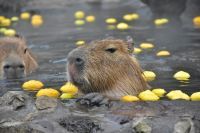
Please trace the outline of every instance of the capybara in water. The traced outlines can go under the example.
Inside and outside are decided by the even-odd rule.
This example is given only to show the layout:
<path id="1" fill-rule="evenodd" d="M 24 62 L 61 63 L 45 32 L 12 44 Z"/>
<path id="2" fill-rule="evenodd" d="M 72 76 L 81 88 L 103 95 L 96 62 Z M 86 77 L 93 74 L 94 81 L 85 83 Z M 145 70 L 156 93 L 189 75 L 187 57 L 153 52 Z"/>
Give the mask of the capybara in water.
<path id="1" fill-rule="evenodd" d="M 118 99 L 125 95 L 136 95 L 142 91 L 143 91 L 149 87 L 142 75 L 142 70 L 135 57 L 129 53 L 129 43 L 125 41 L 118 39 L 105 39 L 98 41 L 94 41 L 89 44 L 81 46 L 71 51 L 68 56 L 67 71 L 68 76 L 68 80 L 73 83 L 79 88 L 82 93 L 86 94 L 95 92 L 100 93 L 112 99 Z"/>
<path id="2" fill-rule="evenodd" d="M 31 52 L 27 47 L 25 39 L 22 37 L 4 37 L 0 38 L 0 78 L 8 79 L 21 78 L 25 76 L 30 73 L 38 67 L 38 65 L 34 57 Z"/>

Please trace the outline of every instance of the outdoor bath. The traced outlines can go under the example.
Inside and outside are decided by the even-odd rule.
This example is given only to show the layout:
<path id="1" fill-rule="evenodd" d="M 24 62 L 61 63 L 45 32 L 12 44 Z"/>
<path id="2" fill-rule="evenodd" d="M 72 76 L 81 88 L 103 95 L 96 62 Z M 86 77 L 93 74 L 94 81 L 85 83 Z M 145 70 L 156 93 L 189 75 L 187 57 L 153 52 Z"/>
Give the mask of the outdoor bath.
<path id="1" fill-rule="evenodd" d="M 26 5 L 22 5 L 20 12 L 15 12 L 10 9 L 1 11 L 0 16 L 5 16 L 9 18 L 16 16 L 20 19 L 14 22 L 9 26 L 0 26 L 1 37 L 7 36 L 13 32 L 4 33 L 2 29 L 13 29 L 19 34 L 26 38 L 28 47 L 35 55 L 39 65 L 38 69 L 26 77 L 18 79 L 0 79 L 0 132 L 5 133 L 26 132 L 57 133 L 68 132 L 83 133 L 104 132 L 109 133 L 113 132 L 160 133 L 169 133 L 173 132 L 178 133 L 196 133 L 200 132 L 200 113 L 199 109 L 200 105 L 199 101 L 183 100 L 185 99 L 171 100 L 165 95 L 174 90 L 180 90 L 189 96 L 196 92 L 199 92 L 200 52 L 200 28 L 193 23 L 193 18 L 199 15 L 194 6 L 195 4 L 188 0 L 186 8 L 181 16 L 181 23 L 173 23 L 177 16 L 173 15 L 173 21 L 171 24 L 170 19 L 164 21 L 160 20 L 154 23 L 157 16 L 152 15 L 151 9 L 141 2 L 136 0 L 119 1 L 105 0 L 101 2 L 97 1 L 56 1 L 53 0 L 49 1 L 30 1 Z M 95 40 L 100 40 L 111 37 L 126 40 L 127 36 L 133 37 L 134 48 L 139 48 L 139 51 L 132 52 L 138 61 L 144 71 L 152 71 L 157 76 L 153 80 L 148 82 L 152 89 L 161 88 L 166 91 L 164 96 L 155 101 L 145 101 L 141 99 L 135 102 L 124 102 L 120 100 L 115 100 L 104 106 L 86 106 L 78 104 L 76 98 L 61 100 L 59 94 L 59 98 L 43 97 L 36 97 L 37 91 L 30 91 L 24 90 L 22 86 L 24 82 L 31 80 L 36 80 L 40 81 L 45 85 L 41 88 L 52 88 L 56 90 L 61 94 L 60 88 L 68 82 L 67 76 L 66 65 L 68 62 L 67 55 L 74 49 Z M 178 80 L 172 76 L 179 71 L 186 71 L 190 76 L 187 80 Z M 31 21 L 32 15 L 40 15 L 43 21 Z M 26 20 L 26 15 L 20 18 L 21 12 L 29 12 L 31 17 Z M 170 53 L 165 56 L 158 56 L 157 53 L 164 50 Z M 139 46 L 143 43 L 154 45 L 151 48 Z M 83 11 L 85 15 L 80 13 L 74 16 L 76 11 Z M 162 18 L 167 18 L 169 14 L 166 16 L 163 12 Z M 130 14 L 134 14 L 131 20 Z M 86 15 L 91 17 L 86 19 Z M 108 22 L 107 18 L 112 18 Z"/>

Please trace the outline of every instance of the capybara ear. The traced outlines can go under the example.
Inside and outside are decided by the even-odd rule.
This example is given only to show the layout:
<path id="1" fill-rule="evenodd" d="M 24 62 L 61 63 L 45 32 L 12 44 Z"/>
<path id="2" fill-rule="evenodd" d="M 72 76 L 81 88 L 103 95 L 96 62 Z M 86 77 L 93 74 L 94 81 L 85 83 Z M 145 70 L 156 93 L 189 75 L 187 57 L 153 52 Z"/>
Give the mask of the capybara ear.
<path id="1" fill-rule="evenodd" d="M 16 36 L 15 37 L 25 40 L 25 37 L 22 35 L 18 33 L 14 35 Z"/>
<path id="2" fill-rule="evenodd" d="M 131 36 L 127 36 L 126 38 L 127 46 L 128 44 L 127 48 L 128 46 L 128 52 L 131 54 L 134 48 L 134 42 L 132 37 Z"/>
<path id="3" fill-rule="evenodd" d="M 26 49 L 26 53 L 24 53 L 28 55 L 27 56 L 25 60 L 25 61 L 27 65 L 26 72 L 29 73 L 33 72 L 37 67 L 38 69 L 38 64 L 36 60 L 36 58 L 28 48 Z"/>

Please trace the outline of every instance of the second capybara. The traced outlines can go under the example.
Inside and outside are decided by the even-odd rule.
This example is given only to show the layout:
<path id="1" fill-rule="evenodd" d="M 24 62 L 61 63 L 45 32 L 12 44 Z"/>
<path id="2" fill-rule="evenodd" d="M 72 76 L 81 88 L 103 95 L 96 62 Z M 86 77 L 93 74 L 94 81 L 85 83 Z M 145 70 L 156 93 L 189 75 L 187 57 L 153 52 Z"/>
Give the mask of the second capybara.
<path id="1" fill-rule="evenodd" d="M 7 79 L 12 79 L 21 78 L 25 76 L 35 70 L 38 66 L 37 62 L 36 62 L 35 58 L 31 52 L 28 48 L 26 44 L 26 40 L 22 37 L 18 37 L 20 36 L 16 37 L 4 37 L 0 38 L 0 78 Z"/>
<path id="2" fill-rule="evenodd" d="M 100 93 L 112 99 L 118 99 L 125 95 L 136 95 L 142 91 L 143 91 L 149 87 L 142 75 L 142 70 L 139 64 L 134 56 L 129 53 L 130 48 L 129 42 L 118 39 L 105 39 L 98 41 L 94 41 L 89 44 L 81 46 L 71 51 L 68 56 L 67 70 L 68 80 L 73 83 L 79 88 L 82 93 L 86 94 L 96 92 Z"/>

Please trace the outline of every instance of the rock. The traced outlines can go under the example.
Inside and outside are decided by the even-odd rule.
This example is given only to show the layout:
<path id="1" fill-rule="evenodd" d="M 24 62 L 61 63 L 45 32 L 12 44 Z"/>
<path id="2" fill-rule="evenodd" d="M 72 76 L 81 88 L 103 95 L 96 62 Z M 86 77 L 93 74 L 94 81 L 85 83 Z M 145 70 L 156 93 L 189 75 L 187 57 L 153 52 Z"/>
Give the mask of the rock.
<path id="1" fill-rule="evenodd" d="M 179 121 L 175 124 L 174 128 L 174 132 L 172 133 L 191 133 L 192 123 L 193 122 L 189 119 L 184 119 Z"/>
<path id="2" fill-rule="evenodd" d="M 40 96 L 42 97 L 38 97 L 36 100 L 35 104 L 37 109 L 39 110 L 43 110 L 51 108 L 56 108 L 58 103 L 58 100 L 57 99 L 44 96 Z"/>
<path id="3" fill-rule="evenodd" d="M 59 125 L 67 129 L 67 131 L 75 133 L 91 133 L 95 132 L 96 133 L 97 131 L 101 131 L 103 129 L 101 129 L 99 124 L 90 118 L 89 117 L 77 116 L 72 116 L 64 118 L 60 120 L 58 120 Z"/>
<path id="4" fill-rule="evenodd" d="M 141 133 L 151 133 L 152 131 L 151 125 L 150 127 L 148 123 L 147 125 L 147 123 L 143 118 L 141 121 L 140 119 L 140 123 L 139 121 L 135 126 L 134 123 L 132 128 L 135 130 L 132 132 Z"/>
<path id="5" fill-rule="evenodd" d="M 20 109 L 26 105 L 26 101 L 27 101 L 29 96 L 20 91 L 12 91 L 8 92 L 1 97 L 0 101 L 0 105 L 5 106 L 10 106 L 14 109 L 12 110 L 16 110 Z"/>
<path id="6" fill-rule="evenodd" d="M 34 133 L 45 133 L 41 131 L 40 131 L 37 129 L 30 128 L 30 127 L 24 124 L 18 124 L 20 125 L 10 126 L 9 125 L 4 127 L 0 127 L 0 133 L 31 133 L 29 132 Z"/>
<path id="7" fill-rule="evenodd" d="M 139 133 L 174 133 L 184 132 L 187 133 L 199 133 L 200 117 L 199 109 L 200 105 L 198 102 L 184 101 L 167 101 L 149 102 L 145 102 L 125 103 L 117 101 L 113 101 L 112 106 L 109 106 L 109 108 L 100 107 L 90 108 L 83 106 L 79 106 L 75 101 L 71 101 L 67 100 L 67 104 L 64 104 L 59 100 L 53 98 L 45 97 L 39 97 L 35 100 L 32 96 L 30 96 L 23 92 L 18 92 L 14 91 L 12 92 L 8 92 L 1 97 L 0 98 L 0 133 L 13 133 L 17 132 L 24 133 L 28 132 L 39 133 L 63 133 L 72 132 L 77 133 L 94 132 L 117 133 L 132 133 L 130 132 Z"/>
<path id="8" fill-rule="evenodd" d="M 54 128 L 56 126 L 52 124 L 54 123 L 52 121 L 42 120 L 40 121 L 33 122 L 30 124 L 30 128 L 39 130 L 40 131 L 44 133 L 52 133 L 56 132 Z"/>

